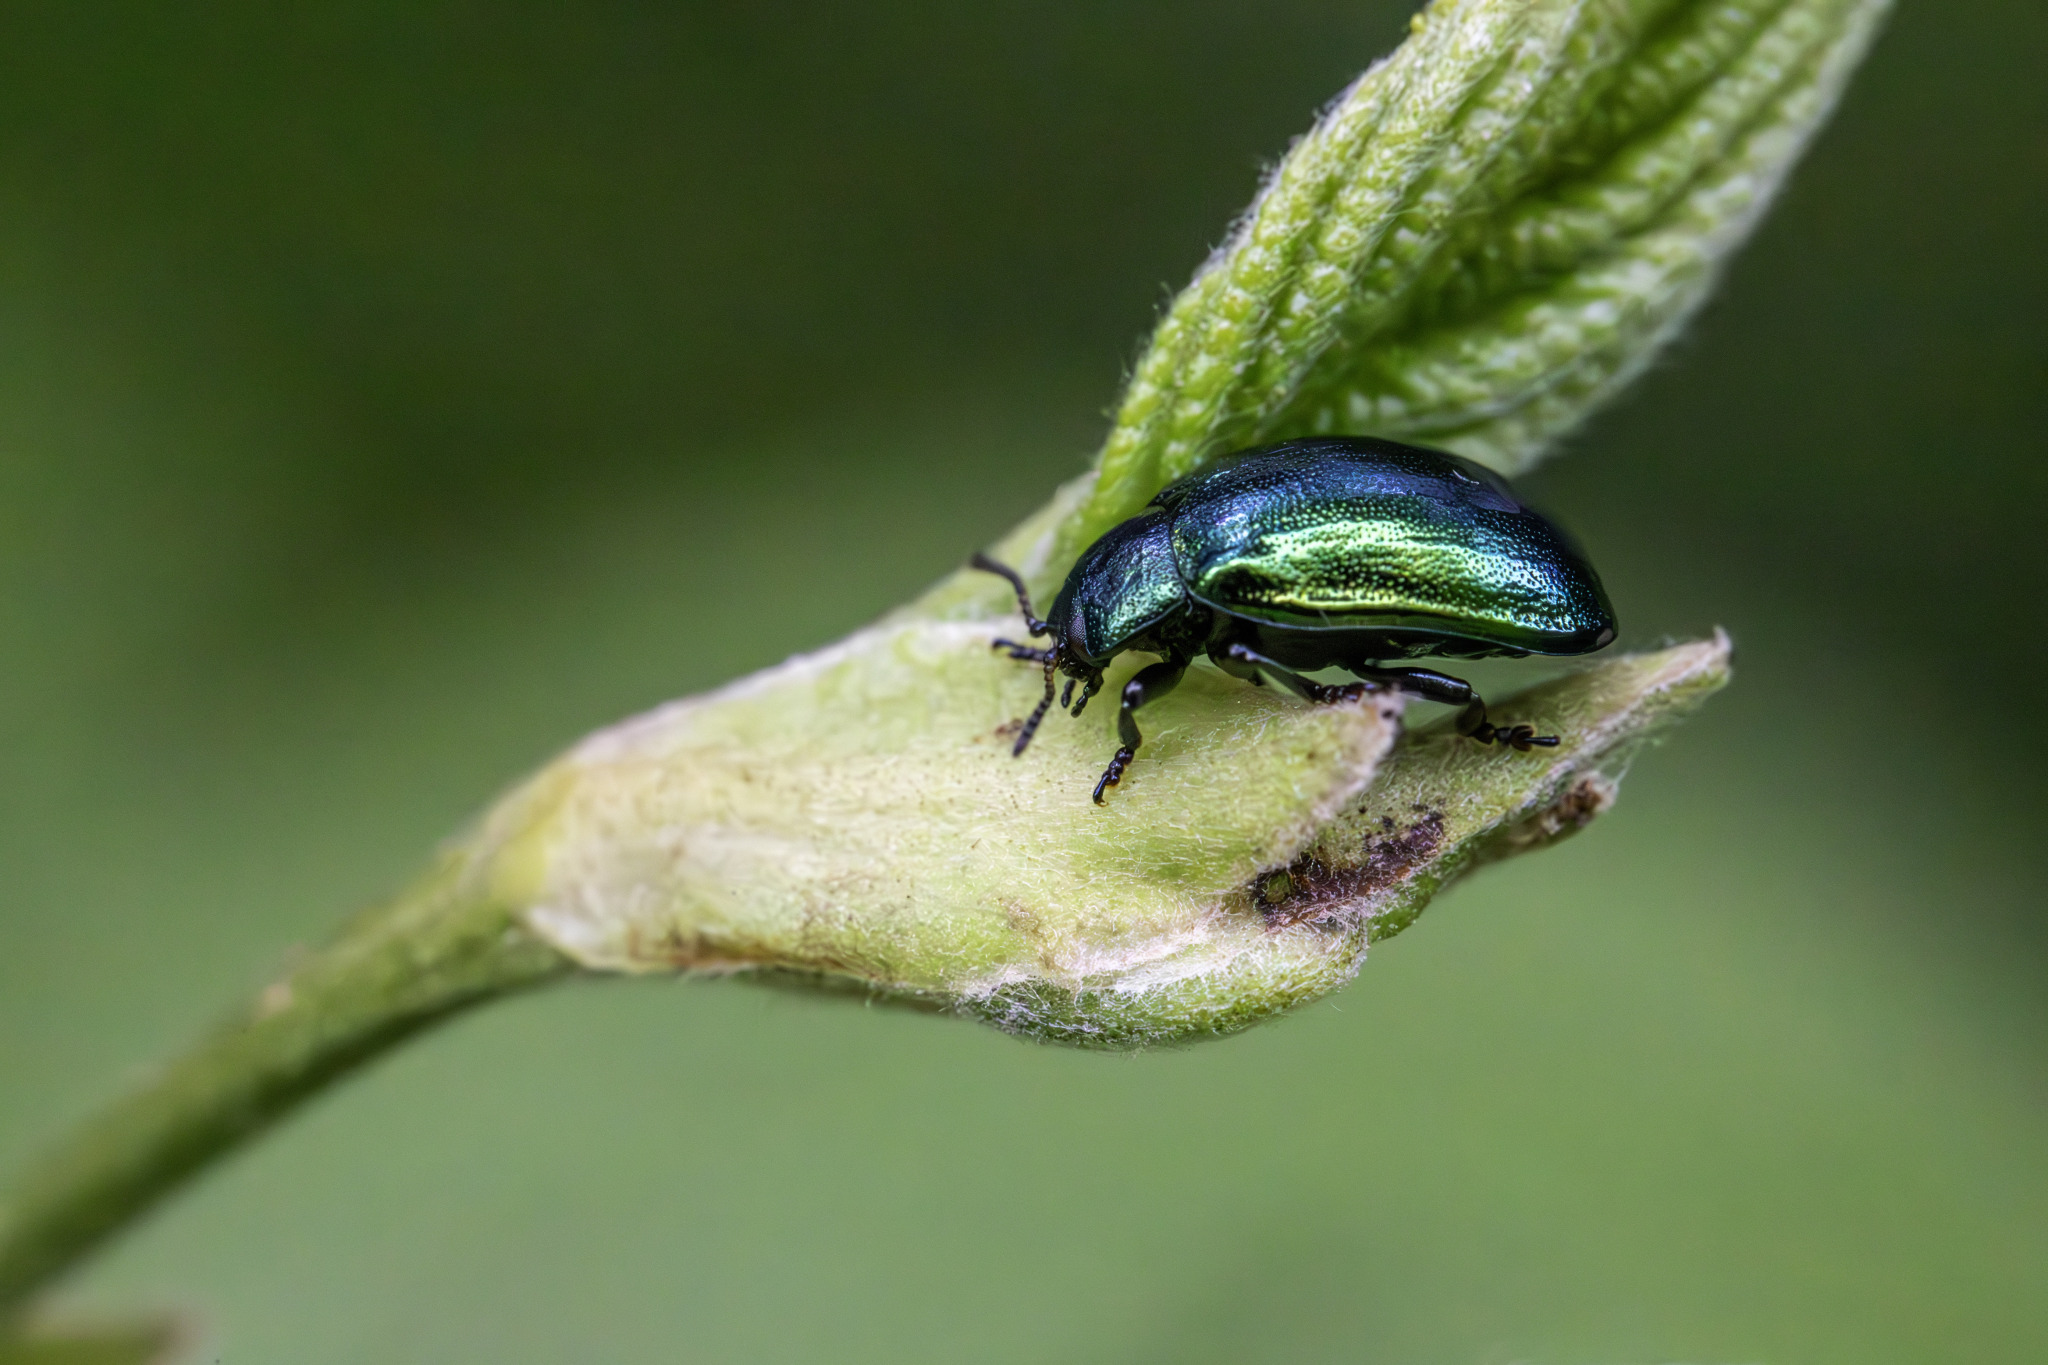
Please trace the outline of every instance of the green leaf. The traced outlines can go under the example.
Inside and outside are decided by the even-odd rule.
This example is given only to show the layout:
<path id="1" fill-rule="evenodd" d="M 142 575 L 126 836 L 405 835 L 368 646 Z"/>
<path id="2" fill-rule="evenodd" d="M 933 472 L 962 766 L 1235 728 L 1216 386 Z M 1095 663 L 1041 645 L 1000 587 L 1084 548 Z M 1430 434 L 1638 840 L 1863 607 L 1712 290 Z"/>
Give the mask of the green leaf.
<path id="1" fill-rule="evenodd" d="M 1173 304 L 1132 376 L 1086 504 L 1061 527 L 1054 567 L 1143 505 L 1161 486 L 1231 449 L 1313 432 L 1348 432 L 1421 439 L 1518 472 L 1643 368 L 1705 297 L 1719 265 L 1741 244 L 1839 94 L 1887 7 L 1886 0 L 1440 0 L 1416 20 L 1416 35 L 1346 92 L 1283 160 L 1231 238 Z"/>

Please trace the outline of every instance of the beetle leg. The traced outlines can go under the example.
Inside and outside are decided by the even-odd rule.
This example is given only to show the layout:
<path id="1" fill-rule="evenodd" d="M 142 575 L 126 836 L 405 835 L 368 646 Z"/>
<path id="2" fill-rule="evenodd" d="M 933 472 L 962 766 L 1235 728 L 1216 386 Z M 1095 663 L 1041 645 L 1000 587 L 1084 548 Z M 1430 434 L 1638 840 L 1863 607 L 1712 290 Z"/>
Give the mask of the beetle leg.
<path id="1" fill-rule="evenodd" d="M 1044 651 L 1044 693 L 1040 701 L 1023 724 L 1013 748 L 1013 757 L 1021 757 L 1053 703 L 1055 694 L 1058 652 L 1057 647 Z"/>
<path id="2" fill-rule="evenodd" d="M 1082 714 L 1088 703 L 1100 690 L 1103 684 L 1103 675 L 1098 672 L 1087 679 L 1078 702 L 1073 705 L 1070 714 L 1077 718 Z"/>
<path id="3" fill-rule="evenodd" d="M 1010 658 L 1044 663 L 1053 651 L 999 638 L 991 641 L 991 648 L 1006 650 Z"/>
<path id="4" fill-rule="evenodd" d="M 1534 746 L 1555 747 L 1561 742 L 1557 736 L 1538 736 L 1530 725 L 1494 726 L 1489 719 L 1485 703 L 1467 681 L 1425 669 L 1415 668 L 1380 668 L 1365 664 L 1352 665 L 1349 670 L 1366 680 L 1394 687 L 1405 694 L 1428 700 L 1463 707 L 1455 725 L 1460 734 L 1481 743 L 1495 743 L 1527 753 Z"/>
<path id="5" fill-rule="evenodd" d="M 1141 669 L 1123 686 L 1118 724 L 1122 743 L 1095 788 L 1092 800 L 1102 806 L 1107 788 L 1117 786 L 1143 740 L 1134 717 L 1138 708 L 1165 695 L 1180 682 L 1186 670 L 1187 660 L 1183 658 L 1170 658 Z"/>
<path id="6" fill-rule="evenodd" d="M 1051 633 L 1049 626 L 1033 612 L 1027 587 L 1017 572 L 977 551 L 971 558 L 969 564 L 973 568 L 995 574 L 1007 580 L 1015 591 L 1018 605 L 1029 633 L 1035 636 L 1043 636 Z"/>
<path id="7" fill-rule="evenodd" d="M 1266 675 L 1307 702 L 1326 703 L 1356 699 L 1366 691 L 1365 684 L 1327 685 L 1303 677 L 1240 643 L 1232 643 L 1209 652 L 1210 659 L 1227 673 L 1259 686 Z"/>

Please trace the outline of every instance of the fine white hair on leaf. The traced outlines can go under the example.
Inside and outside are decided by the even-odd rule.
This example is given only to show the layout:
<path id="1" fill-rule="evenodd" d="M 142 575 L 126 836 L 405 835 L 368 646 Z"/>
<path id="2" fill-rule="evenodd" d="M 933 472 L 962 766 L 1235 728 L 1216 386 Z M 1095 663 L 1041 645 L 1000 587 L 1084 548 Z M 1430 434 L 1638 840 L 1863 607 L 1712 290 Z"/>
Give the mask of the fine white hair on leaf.
<path id="1" fill-rule="evenodd" d="M 1017 1033 L 1092 1046 L 1131 1047 L 1223 1034 L 1332 991 L 1357 972 L 1369 941 L 1405 926 L 1437 888 L 1483 860 L 1546 845 L 1604 810 L 1634 744 L 1726 681 L 1726 638 L 1607 661 L 1497 704 L 1496 712 L 1560 735 L 1557 749 L 1511 755 L 1436 729 L 1401 736 L 1399 699 L 1385 693 L 1317 707 L 1195 667 L 1110 806 L 1095 808 L 1086 796 L 1115 739 L 1109 713 L 1046 728 L 1025 760 L 1011 759 L 1002 720 L 1029 707 L 1037 674 L 986 652 L 987 626 L 975 622 L 889 623 L 700 701 L 671 706 L 593 737 L 504 805 L 482 836 L 493 860 L 533 868 L 526 923 L 566 955 L 595 970 L 796 973 L 977 1016 Z M 1291 897 L 1270 905 L 1255 890 L 1272 869 L 1290 869 Z"/>

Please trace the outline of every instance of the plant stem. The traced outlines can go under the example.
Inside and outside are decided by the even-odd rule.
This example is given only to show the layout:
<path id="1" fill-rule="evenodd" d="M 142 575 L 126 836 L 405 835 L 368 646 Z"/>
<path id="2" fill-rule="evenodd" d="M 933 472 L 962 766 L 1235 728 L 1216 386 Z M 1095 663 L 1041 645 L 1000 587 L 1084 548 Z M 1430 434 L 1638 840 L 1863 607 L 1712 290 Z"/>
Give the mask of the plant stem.
<path id="1" fill-rule="evenodd" d="M 560 977 L 573 969 L 567 959 L 529 934 L 470 852 L 455 851 L 399 898 L 359 916 L 338 938 L 259 994 L 253 1005 L 86 1124 L 16 1181 L 0 1203 L 0 1335 L 36 1291 L 203 1166 L 275 1121 L 335 1079 L 409 1036 L 472 1005 Z"/>

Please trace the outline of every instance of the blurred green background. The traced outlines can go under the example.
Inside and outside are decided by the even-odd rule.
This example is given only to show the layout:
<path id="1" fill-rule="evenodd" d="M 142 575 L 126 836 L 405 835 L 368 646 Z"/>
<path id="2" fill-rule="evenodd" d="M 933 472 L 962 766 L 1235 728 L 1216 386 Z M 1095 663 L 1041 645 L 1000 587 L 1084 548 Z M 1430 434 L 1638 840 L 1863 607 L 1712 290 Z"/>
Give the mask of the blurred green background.
<path id="1" fill-rule="evenodd" d="M 1036 1049 L 974 1027 L 715 981 L 579 984 L 471 1016 L 355 1080 L 177 1199 L 76 1282 L 76 1309 L 181 1306 L 204 1324 L 204 1361 L 736 1361 L 2007 1362 L 2048 1359 L 2048 953 L 2042 858 L 2048 478 L 2048 11 L 2035 0 L 1910 0 L 1716 304 L 1644 381 L 1531 484 L 1601 563 L 1634 645 L 1727 624 L 1739 643 L 1738 683 L 1633 774 L 1620 807 L 1584 838 L 1461 886 L 1329 1004 L 1221 1045 L 1125 1060 Z M 0 1161 L 12 1166 L 357 905 L 394 886 L 491 794 L 586 729 L 830 640 L 936 578 L 1084 465 L 1143 332 L 1313 109 L 1405 31 L 1406 6 L 1329 0 L 1068 6 L 892 0 L 885 5 L 11 5 L 0 70 Z"/>

